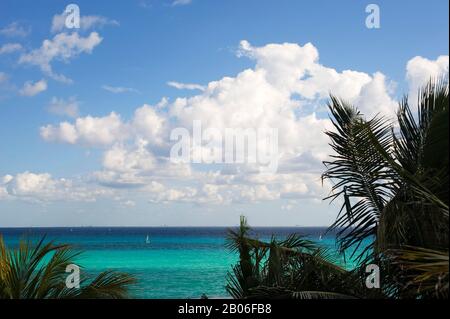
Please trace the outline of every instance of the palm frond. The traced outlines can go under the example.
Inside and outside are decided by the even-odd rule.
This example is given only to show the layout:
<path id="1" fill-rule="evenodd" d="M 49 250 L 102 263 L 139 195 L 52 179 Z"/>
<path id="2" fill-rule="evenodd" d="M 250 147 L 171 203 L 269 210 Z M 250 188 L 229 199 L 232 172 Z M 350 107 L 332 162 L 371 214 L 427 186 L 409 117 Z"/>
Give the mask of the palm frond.
<path id="1" fill-rule="evenodd" d="M 418 247 L 406 246 L 401 249 L 391 250 L 387 252 L 393 263 L 402 267 L 403 271 L 401 275 L 405 280 L 400 281 L 407 284 L 402 289 L 411 291 L 411 295 L 421 294 L 422 296 L 430 294 L 435 298 L 448 298 L 449 282 L 449 254 L 448 250 L 444 251 L 440 251 Z"/>
<path id="2" fill-rule="evenodd" d="M 21 240 L 17 249 L 8 249 L 0 235 L 0 299 L 33 299 L 68 298 L 124 298 L 128 296 L 130 286 L 135 282 L 135 278 L 127 274 L 110 271 L 104 272 L 89 282 L 87 273 L 81 280 L 80 288 L 67 288 L 65 282 L 67 277 L 66 268 L 69 264 L 75 264 L 81 252 L 68 245 L 56 244 L 52 241 L 46 241 L 44 236 L 35 246 L 30 240 Z"/>
<path id="3" fill-rule="evenodd" d="M 330 111 L 335 130 L 326 132 L 331 140 L 331 146 L 335 153 L 332 157 L 333 161 L 325 161 L 326 170 L 321 178 L 331 180 L 334 184 L 332 188 L 332 194 L 328 198 L 333 201 L 339 198 L 343 199 L 343 204 L 340 212 L 335 222 L 329 229 L 337 231 L 338 242 L 342 252 L 352 251 L 351 256 L 353 257 L 366 240 L 370 241 L 356 257 L 361 262 L 373 248 L 370 243 L 376 235 L 379 218 L 386 204 L 393 195 L 392 173 L 384 158 L 380 156 L 370 141 L 373 135 L 384 148 L 389 149 L 392 142 L 391 131 L 391 126 L 389 122 L 380 117 L 376 117 L 370 120 L 365 120 L 359 112 L 352 106 L 332 96 L 328 106 Z"/>
<path id="4" fill-rule="evenodd" d="M 128 274 L 119 272 L 111 271 L 104 271 L 94 278 L 94 280 L 86 286 L 82 288 L 77 298 L 89 299 L 93 298 L 98 299 L 124 299 L 129 297 L 129 288 L 136 283 L 136 279 L 132 276 Z"/>

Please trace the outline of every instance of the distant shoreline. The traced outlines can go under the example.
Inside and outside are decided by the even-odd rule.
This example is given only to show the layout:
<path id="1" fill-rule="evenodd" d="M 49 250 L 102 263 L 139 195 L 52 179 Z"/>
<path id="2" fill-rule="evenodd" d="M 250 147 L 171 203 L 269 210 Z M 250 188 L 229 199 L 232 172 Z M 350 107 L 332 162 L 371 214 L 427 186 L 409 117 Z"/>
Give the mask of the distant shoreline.
<path id="1" fill-rule="evenodd" d="M 5 229 L 116 229 L 127 228 L 131 229 L 160 228 L 231 228 L 240 227 L 237 225 L 233 225 L 231 226 L 20 226 L 4 227 L 0 227 L 0 231 Z M 294 226 L 254 226 L 251 228 L 258 229 L 283 229 L 290 228 L 288 229 L 303 228 L 328 228 L 331 226 L 306 226 L 296 225 Z"/>

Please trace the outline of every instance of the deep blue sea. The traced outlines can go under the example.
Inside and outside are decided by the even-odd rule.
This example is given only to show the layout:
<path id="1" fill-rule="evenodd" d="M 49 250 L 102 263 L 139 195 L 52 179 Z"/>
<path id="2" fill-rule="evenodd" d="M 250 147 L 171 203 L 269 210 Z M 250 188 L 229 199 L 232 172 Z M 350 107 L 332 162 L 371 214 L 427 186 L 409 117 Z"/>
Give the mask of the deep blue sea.
<path id="1" fill-rule="evenodd" d="M 138 279 L 138 283 L 132 292 L 134 298 L 198 298 L 203 294 L 212 297 L 228 297 L 225 290 L 226 274 L 237 260 L 237 256 L 225 248 L 225 241 L 227 228 L 221 227 L 166 227 L 128 228 L 107 228 L 88 227 L 84 228 L 0 228 L 0 232 L 9 248 L 17 247 L 20 239 L 25 237 L 36 241 L 45 234 L 47 239 L 53 239 L 60 243 L 67 243 L 72 244 L 84 252 L 78 261 L 78 265 L 82 267 L 82 273 L 94 274 L 107 269 L 112 269 L 127 272 L 135 275 Z M 253 233 L 263 240 L 269 240 L 272 234 L 281 239 L 292 233 L 301 234 L 335 251 L 335 239 L 333 235 L 324 235 L 326 228 L 308 227 L 277 228 L 254 228 Z"/>

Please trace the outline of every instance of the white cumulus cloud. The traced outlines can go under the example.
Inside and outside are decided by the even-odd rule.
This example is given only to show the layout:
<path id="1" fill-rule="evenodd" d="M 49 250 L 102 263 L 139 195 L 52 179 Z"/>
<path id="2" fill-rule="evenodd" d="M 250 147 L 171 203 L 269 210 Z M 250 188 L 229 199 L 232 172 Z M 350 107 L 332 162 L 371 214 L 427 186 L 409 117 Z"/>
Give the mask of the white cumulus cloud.
<path id="1" fill-rule="evenodd" d="M 78 183 L 72 180 L 63 178 L 54 178 L 48 173 L 33 173 L 27 171 L 14 176 L 10 175 L 4 176 L 0 182 L 0 196 L 9 199 L 18 199 L 43 202 L 48 201 L 95 201 L 98 197 L 111 194 L 111 191 L 98 188 L 99 187 L 88 187 L 83 183 Z"/>
<path id="2" fill-rule="evenodd" d="M 79 103 L 76 98 L 77 97 L 70 97 L 67 99 L 52 97 L 52 98 L 48 106 L 47 105 L 47 110 L 51 113 L 58 115 L 71 117 L 74 118 L 78 116 L 79 110 Z"/>
<path id="3" fill-rule="evenodd" d="M 95 15 L 86 15 L 80 17 L 80 29 L 85 31 L 96 28 L 100 28 L 104 26 L 109 25 L 118 26 L 119 22 L 115 20 L 107 18 L 103 16 Z M 53 33 L 64 31 L 67 14 L 63 12 L 62 14 L 54 15 L 52 21 L 51 32 L 55 32 Z"/>
<path id="4" fill-rule="evenodd" d="M 201 85 L 197 84 L 187 83 L 182 83 L 174 81 L 169 81 L 167 84 L 172 87 L 182 90 L 197 90 L 204 91 L 205 89 L 205 87 Z"/>
<path id="5" fill-rule="evenodd" d="M 254 60 L 254 67 L 243 70 L 234 76 L 226 77 L 210 82 L 206 86 L 169 82 L 171 86 L 182 89 L 199 89 L 198 94 L 188 97 L 179 97 L 171 101 L 164 99 L 156 105 L 142 105 L 136 109 L 131 119 L 126 121 L 115 113 L 102 117 L 79 117 L 73 123 L 63 122 L 58 125 L 48 125 L 41 128 L 41 135 L 45 140 L 101 147 L 105 148 L 102 160 L 102 170 L 92 173 L 92 180 L 102 185 L 114 188 L 134 188 L 148 197 L 150 202 L 184 202 L 204 204 L 225 204 L 235 202 L 256 202 L 274 200 L 318 199 L 325 195 L 330 185 L 321 186 L 320 174 L 323 169 L 321 162 L 328 158 L 331 151 L 324 131 L 333 128 L 330 120 L 321 112 L 330 92 L 358 106 L 367 117 L 380 113 L 387 116 L 394 116 L 396 105 L 394 97 L 395 84 L 380 72 L 372 74 L 356 70 L 338 70 L 320 63 L 318 50 L 312 43 L 301 45 L 293 43 L 270 44 L 256 48 L 246 41 L 242 41 L 237 55 Z M 171 163 L 169 157 L 170 149 L 174 142 L 168 139 L 173 128 L 184 128 L 192 133 L 193 121 L 201 121 L 202 128 L 214 128 L 222 133 L 227 129 L 246 129 L 273 128 L 278 130 L 278 172 L 261 174 L 256 164 L 198 165 Z M 418 65 L 408 63 L 408 78 L 419 78 Z M 210 136 L 208 143 L 222 146 L 220 136 Z M 258 151 L 266 150 L 264 144 L 257 144 Z M 437 64 L 442 65 L 442 61 L 438 59 Z"/>
<path id="6" fill-rule="evenodd" d="M 0 55 L 3 54 L 7 54 L 12 53 L 18 51 L 19 51 L 22 49 L 22 45 L 18 43 L 8 43 L 1 46 L 0 47 Z"/>
<path id="7" fill-rule="evenodd" d="M 419 56 L 417 56 L 409 60 L 406 67 L 406 76 L 409 83 L 410 91 L 410 96 L 415 102 L 417 95 L 417 91 L 423 86 L 431 79 L 435 79 L 448 74 L 449 70 L 449 55 L 441 55 L 436 60 L 432 60 Z"/>
<path id="8" fill-rule="evenodd" d="M 46 80 L 42 79 L 40 80 L 35 82 L 29 81 L 25 82 L 23 88 L 21 89 L 19 93 L 24 96 L 28 96 L 29 97 L 34 96 L 46 90 L 47 90 L 47 84 Z"/>
<path id="9" fill-rule="evenodd" d="M 72 144 L 78 143 L 91 146 L 101 146 L 113 144 L 115 142 L 125 139 L 127 132 L 126 127 L 121 120 L 120 116 L 112 111 L 108 116 L 102 117 L 95 117 L 89 116 L 82 118 L 77 118 L 74 124 L 63 122 L 57 126 L 49 125 L 40 128 L 41 137 L 48 141 L 53 141 Z"/>
<path id="10" fill-rule="evenodd" d="M 30 33 L 30 29 L 28 28 L 23 27 L 19 22 L 13 22 L 8 25 L 0 29 L 0 35 L 3 35 L 9 37 L 25 37 Z"/>
<path id="11" fill-rule="evenodd" d="M 64 76 L 53 72 L 51 63 L 55 60 L 68 63 L 69 61 L 82 53 L 90 54 L 96 46 L 100 44 L 103 38 L 96 32 L 91 32 L 89 36 L 83 37 L 76 33 L 69 34 L 65 33 L 60 33 L 54 36 L 54 38 L 50 40 L 48 39 L 44 40 L 40 48 L 32 50 L 33 51 L 21 55 L 19 61 L 20 64 L 28 64 L 38 66 L 46 75 L 51 77 L 58 81 L 70 83 L 72 81 Z"/>

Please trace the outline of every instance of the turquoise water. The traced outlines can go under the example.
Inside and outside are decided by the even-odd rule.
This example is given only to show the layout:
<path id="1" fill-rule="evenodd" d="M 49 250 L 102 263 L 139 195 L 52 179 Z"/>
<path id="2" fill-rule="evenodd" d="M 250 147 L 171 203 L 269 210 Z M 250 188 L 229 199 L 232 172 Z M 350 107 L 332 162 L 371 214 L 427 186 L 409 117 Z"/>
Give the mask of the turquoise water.
<path id="1" fill-rule="evenodd" d="M 160 227 L 162 228 L 64 228 L 0 229 L 0 233 L 9 247 L 15 247 L 23 236 L 36 240 L 44 235 L 61 243 L 71 243 L 84 252 L 78 261 L 79 265 L 83 267 L 82 273 L 94 274 L 107 269 L 112 269 L 127 272 L 135 275 L 138 279 L 138 283 L 133 290 L 133 298 L 198 298 L 203 294 L 213 297 L 228 297 L 224 287 L 227 272 L 237 260 L 237 256 L 226 249 L 224 244 L 227 229 L 218 227 L 182 228 Z M 325 228 L 296 228 L 255 228 L 254 233 L 261 239 L 270 239 L 272 233 L 281 239 L 292 233 L 302 234 L 333 250 L 335 249 L 335 239 L 332 235 L 319 237 L 325 232 Z M 147 235 L 150 242 L 146 243 Z"/>

